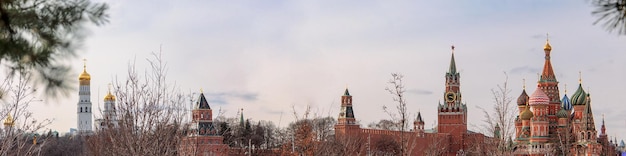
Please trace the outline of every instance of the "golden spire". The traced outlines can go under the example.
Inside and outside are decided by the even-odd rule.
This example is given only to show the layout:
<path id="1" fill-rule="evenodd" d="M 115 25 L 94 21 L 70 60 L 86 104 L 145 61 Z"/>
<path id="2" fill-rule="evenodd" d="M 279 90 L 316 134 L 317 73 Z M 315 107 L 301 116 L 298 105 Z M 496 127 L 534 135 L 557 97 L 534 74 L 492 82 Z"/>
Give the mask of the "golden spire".
<path id="1" fill-rule="evenodd" d="M 523 90 L 527 89 L 526 88 L 526 85 L 525 78 L 523 78 Z"/>
<path id="2" fill-rule="evenodd" d="M 84 65 L 84 69 L 82 73 L 80 74 L 79 79 L 80 80 L 90 80 L 90 76 L 86 71 L 86 59 L 83 59 Z"/>
<path id="3" fill-rule="evenodd" d="M 567 93 L 567 84 L 564 84 L 564 91 L 566 95 Z"/>
<path id="4" fill-rule="evenodd" d="M 549 43 L 549 35 L 550 34 L 546 33 L 546 44 L 544 46 L 544 50 L 551 51 L 552 49 L 550 44 Z"/>
<path id="5" fill-rule="evenodd" d="M 200 88 L 200 92 L 203 93 L 203 88 Z"/>

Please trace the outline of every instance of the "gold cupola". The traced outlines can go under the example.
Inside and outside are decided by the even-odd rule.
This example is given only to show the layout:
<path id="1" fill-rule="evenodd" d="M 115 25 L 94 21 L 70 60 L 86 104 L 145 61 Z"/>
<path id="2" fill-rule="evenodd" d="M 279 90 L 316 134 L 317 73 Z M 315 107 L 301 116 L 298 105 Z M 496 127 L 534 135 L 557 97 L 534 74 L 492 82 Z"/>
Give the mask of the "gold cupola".
<path id="1" fill-rule="evenodd" d="M 549 51 L 553 50 L 552 49 L 551 45 L 550 45 L 548 36 L 546 33 L 547 38 L 546 39 L 546 44 L 544 46 L 544 50 Z"/>
<path id="2" fill-rule="evenodd" d="M 111 94 L 110 87 L 109 90 L 106 96 L 104 97 L 104 101 L 115 101 L 115 96 Z"/>
<path id="3" fill-rule="evenodd" d="M 10 114 L 6 114 L 8 115 L 6 119 L 4 121 L 4 125 L 5 127 L 10 126 L 10 127 L 14 126 L 14 120 Z"/>
<path id="4" fill-rule="evenodd" d="M 84 69 L 82 73 L 80 74 L 79 79 L 80 80 L 89 80 L 91 79 L 90 75 L 86 72 L 86 62 L 84 64 Z M 87 61 L 84 59 L 83 59 L 83 61 Z"/>

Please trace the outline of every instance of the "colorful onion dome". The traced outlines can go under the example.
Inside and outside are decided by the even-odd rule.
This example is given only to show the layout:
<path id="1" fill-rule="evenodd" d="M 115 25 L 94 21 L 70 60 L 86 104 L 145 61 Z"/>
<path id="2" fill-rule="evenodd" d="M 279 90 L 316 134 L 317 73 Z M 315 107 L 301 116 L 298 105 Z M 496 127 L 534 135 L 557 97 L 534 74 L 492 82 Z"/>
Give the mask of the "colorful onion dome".
<path id="1" fill-rule="evenodd" d="M 529 105 L 547 105 L 549 102 L 549 97 L 540 89 L 542 88 L 537 87 L 537 88 L 530 97 L 529 100 Z"/>
<path id="2" fill-rule="evenodd" d="M 558 114 L 556 114 L 558 118 L 566 118 L 570 115 L 569 114 L 563 107 L 556 113 Z"/>
<path id="3" fill-rule="evenodd" d="M 578 88 L 571 98 L 571 103 L 574 105 L 585 105 L 587 97 L 587 93 L 583 90 L 582 85 L 580 83 Z"/>
<path id="4" fill-rule="evenodd" d="M 519 97 L 518 96 L 517 102 L 518 106 L 523 106 L 527 104 L 529 97 L 526 92 L 525 90 L 525 88 Z"/>
<path id="5" fill-rule="evenodd" d="M 572 104 L 566 94 L 565 94 L 562 100 L 561 105 L 562 108 L 567 111 L 572 110 L 573 107 Z"/>
<path id="6" fill-rule="evenodd" d="M 530 110 L 528 105 L 527 105 L 525 110 L 522 112 L 520 116 L 521 120 L 530 120 L 534 115 Z"/>

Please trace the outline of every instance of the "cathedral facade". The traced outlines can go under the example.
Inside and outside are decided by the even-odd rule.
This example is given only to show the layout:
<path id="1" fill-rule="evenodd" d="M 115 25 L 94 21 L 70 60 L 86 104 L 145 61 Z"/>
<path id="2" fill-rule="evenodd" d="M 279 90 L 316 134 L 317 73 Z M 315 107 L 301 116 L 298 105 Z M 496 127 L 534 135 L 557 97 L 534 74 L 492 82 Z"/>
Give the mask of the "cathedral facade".
<path id="1" fill-rule="evenodd" d="M 544 47 L 545 57 L 545 61 L 542 73 L 539 78 L 535 91 L 528 97 L 525 86 L 517 100 L 517 104 L 519 109 L 519 114 L 515 121 L 515 147 L 513 151 L 515 155 L 533 156 L 538 155 L 580 155 L 588 156 L 615 155 L 617 154 L 613 143 L 609 141 L 603 119 L 600 133 L 596 130 L 590 94 L 584 90 L 580 78 L 578 87 L 574 94 L 569 99 L 566 93 L 560 98 L 558 82 L 553 70 L 550 58 L 552 48 L 547 40 Z"/>
<path id="2" fill-rule="evenodd" d="M 344 142 L 367 142 L 366 147 L 361 150 L 349 151 L 349 155 L 387 155 L 395 151 L 383 151 L 386 149 L 378 149 L 390 140 L 395 141 L 402 148 L 400 153 L 396 152 L 390 154 L 415 155 L 464 155 L 468 154 L 481 155 L 492 155 L 493 153 L 486 152 L 495 150 L 496 144 L 499 139 L 485 136 L 484 134 L 468 131 L 467 126 L 467 106 L 462 100 L 462 96 L 460 88 L 460 74 L 456 69 L 456 64 L 454 56 L 454 47 L 452 47 L 452 54 L 449 69 L 445 76 L 445 91 L 443 95 L 444 103 L 439 103 L 437 111 L 438 115 L 438 119 L 437 128 L 430 130 L 424 130 L 425 123 L 419 111 L 417 117 L 413 123 L 413 129 L 410 131 L 399 131 L 361 128 L 356 122 L 354 114 L 352 97 L 347 88 L 341 98 L 342 102 L 337 124 L 335 126 L 335 134 L 337 139 Z"/>

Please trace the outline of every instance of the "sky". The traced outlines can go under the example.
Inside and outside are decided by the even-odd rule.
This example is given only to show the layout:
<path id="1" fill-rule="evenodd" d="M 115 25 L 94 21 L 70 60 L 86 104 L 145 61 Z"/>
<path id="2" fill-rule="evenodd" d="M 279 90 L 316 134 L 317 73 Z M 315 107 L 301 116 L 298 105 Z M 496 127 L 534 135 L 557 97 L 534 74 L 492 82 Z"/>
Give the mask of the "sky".
<path id="1" fill-rule="evenodd" d="M 213 109 L 222 109 L 225 117 L 235 117 L 239 109 L 244 108 L 245 118 L 271 121 L 282 127 L 295 120 L 292 107 L 300 113 L 310 104 L 314 116 L 337 116 L 340 106 L 340 97 L 347 86 L 353 96 L 355 117 L 365 128 L 370 122 L 391 118 L 382 110 L 383 106 L 395 106 L 392 97 L 385 89 L 392 73 L 403 73 L 409 112 L 413 118 L 420 111 L 428 129 L 436 125 L 436 105 L 443 100 L 445 73 L 449 67 L 451 53 L 450 46 L 454 44 L 457 68 L 461 75 L 461 91 L 468 106 L 469 129 L 478 131 L 484 123 L 480 107 L 490 109 L 493 103 L 491 90 L 504 82 L 506 71 L 512 99 L 520 95 L 525 78 L 529 94 L 535 90 L 537 78 L 543 67 L 544 57 L 543 47 L 548 33 L 552 49 L 552 63 L 562 95 L 566 89 L 570 95 L 575 91 L 581 71 L 583 85 L 592 97 L 596 126 L 601 126 L 601 114 L 605 114 L 608 135 L 626 138 L 626 120 L 623 116 L 626 109 L 620 101 L 626 89 L 626 38 L 606 31 L 601 25 L 592 25 L 596 18 L 591 13 L 593 9 L 588 1 L 499 0 L 463 1 L 381 1 L 372 0 L 350 1 L 222 1 L 109 0 L 110 10 L 110 23 L 101 27 L 90 26 L 89 35 L 71 63 L 76 77 L 82 72 L 83 58 L 87 60 L 87 72 L 91 74 L 92 100 L 94 105 L 101 105 L 109 83 L 125 77 L 129 62 L 135 61 L 139 70 L 147 68 L 146 59 L 154 52 L 161 52 L 169 68 L 167 81 L 188 92 L 204 91 Z M 76 92 L 58 101 L 45 101 L 31 109 L 38 118 L 55 119 L 49 128 L 64 132 L 76 126 L 76 106 L 79 97 Z"/>

